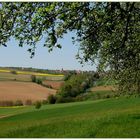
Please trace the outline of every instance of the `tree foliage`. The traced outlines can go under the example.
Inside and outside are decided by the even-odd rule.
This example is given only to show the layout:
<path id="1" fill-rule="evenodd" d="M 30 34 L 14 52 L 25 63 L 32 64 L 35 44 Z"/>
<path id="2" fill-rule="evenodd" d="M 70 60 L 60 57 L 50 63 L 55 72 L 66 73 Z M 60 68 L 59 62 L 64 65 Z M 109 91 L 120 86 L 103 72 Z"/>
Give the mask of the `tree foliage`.
<path id="1" fill-rule="evenodd" d="M 27 50 L 31 53 L 31 57 L 35 54 L 36 43 L 42 39 L 42 37 L 46 38 L 44 43 L 44 47 L 48 47 L 50 52 L 54 47 L 62 48 L 60 42 L 59 44 L 59 39 L 63 37 L 67 32 L 72 31 L 76 32 L 76 37 L 73 37 L 74 42 L 78 41 L 80 44 L 79 50 L 77 56 L 81 63 L 87 61 L 91 61 L 93 64 L 97 59 L 99 64 L 98 67 L 100 69 L 110 68 L 113 72 L 114 78 L 118 80 L 118 83 L 121 90 L 127 90 L 140 93 L 140 27 L 140 3 L 138 2 L 83 2 L 46 2 L 30 3 L 32 2 L 24 3 L 6 3 L 2 2 L 0 5 L 0 45 L 6 46 L 6 43 L 10 38 L 12 36 L 19 41 L 19 46 L 23 46 L 24 43 L 32 47 Z"/>
<path id="2" fill-rule="evenodd" d="M 62 96 L 63 97 L 75 97 L 80 94 L 85 92 L 86 90 L 87 89 L 91 87 L 92 86 L 93 86 L 94 81 L 96 78 L 95 79 L 94 74 L 81 73 L 81 74 L 72 75 L 66 82 L 65 80 L 65 82 L 58 91 L 58 94 Z"/>

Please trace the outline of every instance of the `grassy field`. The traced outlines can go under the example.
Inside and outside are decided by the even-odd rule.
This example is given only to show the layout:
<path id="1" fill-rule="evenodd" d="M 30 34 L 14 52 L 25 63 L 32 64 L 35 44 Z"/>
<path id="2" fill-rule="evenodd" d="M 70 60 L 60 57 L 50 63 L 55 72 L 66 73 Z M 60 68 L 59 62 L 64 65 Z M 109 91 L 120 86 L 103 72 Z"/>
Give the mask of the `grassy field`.
<path id="1" fill-rule="evenodd" d="M 45 105 L 39 110 L 34 109 L 34 107 L 10 108 L 0 108 L 0 116 L 8 116 L 0 119 L 0 127 L 1 125 L 0 137 L 9 137 L 24 138 L 28 137 L 33 138 L 31 137 L 58 138 L 92 138 L 97 137 L 104 138 L 108 137 L 113 138 L 128 138 L 126 137 L 132 138 L 136 137 L 136 138 L 140 137 L 140 98 L 121 98 L 117 99 L 108 99 L 104 100 L 88 101 L 71 103 L 61 104 L 49 105 Z M 12 116 L 7 117 L 11 114 Z"/>
<path id="2" fill-rule="evenodd" d="M 115 81 L 103 79 L 99 79 L 94 86 L 86 91 L 86 93 L 79 95 L 78 98 L 87 101 L 61 104 L 47 105 L 42 105 L 41 109 L 37 109 L 33 106 L 24 106 L 4 107 L 0 107 L 0 127 L 1 125 L 0 137 L 9 138 L 140 138 L 140 99 L 137 95 L 137 97 L 117 97 L 112 90 Z M 43 77 L 43 82 L 47 85 L 51 85 L 55 89 L 59 89 L 61 84 L 63 83 L 63 76 L 53 75 L 40 75 L 40 73 L 33 73 L 17 71 L 18 74 L 13 74 L 9 71 L 0 70 L 0 100 L 4 100 L 10 98 L 9 100 L 19 99 L 23 100 L 24 99 L 26 100 L 32 97 L 32 100 L 45 99 L 48 93 L 56 94 L 56 90 L 46 88 L 34 83 L 31 83 L 31 75 L 34 74 L 38 78 Z"/>
<path id="3" fill-rule="evenodd" d="M 10 73 L 6 72 L 8 73 L 2 72 L 0 72 L 0 81 L 19 81 L 30 82 L 31 80 L 31 75 L 19 74 L 14 74 Z"/>

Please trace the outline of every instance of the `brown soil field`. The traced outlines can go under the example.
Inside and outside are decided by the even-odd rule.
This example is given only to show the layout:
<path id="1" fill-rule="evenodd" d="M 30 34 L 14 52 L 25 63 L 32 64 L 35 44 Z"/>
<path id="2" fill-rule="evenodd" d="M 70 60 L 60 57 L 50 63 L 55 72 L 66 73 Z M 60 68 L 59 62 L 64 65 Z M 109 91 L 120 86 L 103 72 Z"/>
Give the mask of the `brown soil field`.
<path id="1" fill-rule="evenodd" d="M 14 101 L 18 100 L 22 100 L 23 102 L 30 99 L 30 100 L 34 101 L 46 99 L 50 94 L 55 94 L 56 92 L 56 90 L 47 88 L 37 84 L 29 82 L 16 82 L 8 81 L 4 81 L 2 82 L 1 80 L 0 85 L 0 101 L 5 101 L 10 100 Z"/>
<path id="2" fill-rule="evenodd" d="M 51 81 L 45 80 L 47 81 L 43 81 L 44 86 L 45 85 L 49 85 L 54 89 L 58 90 L 60 87 L 61 86 L 64 84 L 64 81 Z"/>
<path id="3" fill-rule="evenodd" d="M 112 86 L 96 86 L 98 87 L 94 87 L 89 90 L 93 91 L 107 91 L 114 90 L 116 89 Z"/>

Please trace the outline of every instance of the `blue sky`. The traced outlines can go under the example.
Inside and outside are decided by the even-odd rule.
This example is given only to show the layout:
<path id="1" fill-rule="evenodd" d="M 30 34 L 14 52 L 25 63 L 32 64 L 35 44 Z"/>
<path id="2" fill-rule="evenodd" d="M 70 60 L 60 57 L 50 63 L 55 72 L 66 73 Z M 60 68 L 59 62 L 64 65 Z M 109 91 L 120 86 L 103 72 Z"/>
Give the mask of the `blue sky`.
<path id="1" fill-rule="evenodd" d="M 63 39 L 61 39 L 62 49 L 54 48 L 54 50 L 53 51 L 49 53 L 47 48 L 44 48 L 43 45 L 43 41 L 40 41 L 37 45 L 36 53 L 34 57 L 31 60 L 29 52 L 26 50 L 30 47 L 28 46 L 24 46 L 23 48 L 19 47 L 18 46 L 18 42 L 13 39 L 10 40 L 7 45 L 9 46 L 7 47 L 0 46 L 0 66 L 5 66 L 24 67 L 42 68 L 45 69 L 61 69 L 63 68 L 65 70 L 95 70 L 96 68 L 94 65 L 92 66 L 88 64 L 85 64 L 82 68 L 82 66 L 75 57 L 75 54 L 76 56 L 78 50 L 78 46 L 73 45 L 72 40 L 71 41 L 72 34 L 70 33 L 66 35 L 65 35 Z"/>

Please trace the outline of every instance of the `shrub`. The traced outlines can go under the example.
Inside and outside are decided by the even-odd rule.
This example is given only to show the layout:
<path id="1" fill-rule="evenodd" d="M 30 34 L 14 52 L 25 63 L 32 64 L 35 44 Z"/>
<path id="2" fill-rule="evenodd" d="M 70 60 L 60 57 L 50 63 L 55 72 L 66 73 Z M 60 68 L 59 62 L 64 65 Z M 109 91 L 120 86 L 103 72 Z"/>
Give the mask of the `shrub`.
<path id="1" fill-rule="evenodd" d="M 16 74 L 18 73 L 14 70 L 12 70 L 11 72 L 12 74 Z"/>
<path id="2" fill-rule="evenodd" d="M 30 100 L 26 100 L 25 103 L 25 105 L 32 105 L 32 101 Z"/>
<path id="3" fill-rule="evenodd" d="M 93 81 L 91 77 L 90 79 L 91 75 L 86 74 L 82 73 L 84 74 L 80 73 L 82 74 L 73 75 L 66 81 L 65 82 L 63 86 L 58 90 L 58 93 L 62 95 L 64 97 L 70 97 L 68 96 L 72 97 L 76 97 L 76 96 L 81 94 L 82 93 L 86 91 L 86 89 L 90 87 L 91 84 L 92 86 Z"/>
<path id="4" fill-rule="evenodd" d="M 48 103 L 51 104 L 55 104 L 56 100 L 56 97 L 53 95 L 49 95 L 48 98 Z"/>
<path id="5" fill-rule="evenodd" d="M 34 82 L 38 84 L 42 85 L 42 79 L 40 78 L 36 78 L 36 76 L 35 75 L 31 75 L 31 79 L 33 83 Z"/>
<path id="6" fill-rule="evenodd" d="M 75 100 L 75 98 L 69 97 L 56 96 L 56 102 L 54 103 L 63 103 L 74 102 Z"/>
<path id="7" fill-rule="evenodd" d="M 36 83 L 39 84 L 43 85 L 42 84 L 42 79 L 38 78 L 37 80 L 36 78 Z"/>
<path id="8" fill-rule="evenodd" d="M 54 103 L 65 103 L 65 98 L 61 96 L 57 96 L 56 98 L 56 102 Z"/>
<path id="9" fill-rule="evenodd" d="M 23 106 L 23 102 L 21 100 L 17 100 L 14 104 L 16 106 Z"/>
<path id="10" fill-rule="evenodd" d="M 36 109 L 40 109 L 42 105 L 40 101 L 36 101 L 35 103 L 35 107 Z"/>
<path id="11" fill-rule="evenodd" d="M 31 75 L 31 78 L 32 82 L 36 82 L 36 76 L 35 75 Z"/>

